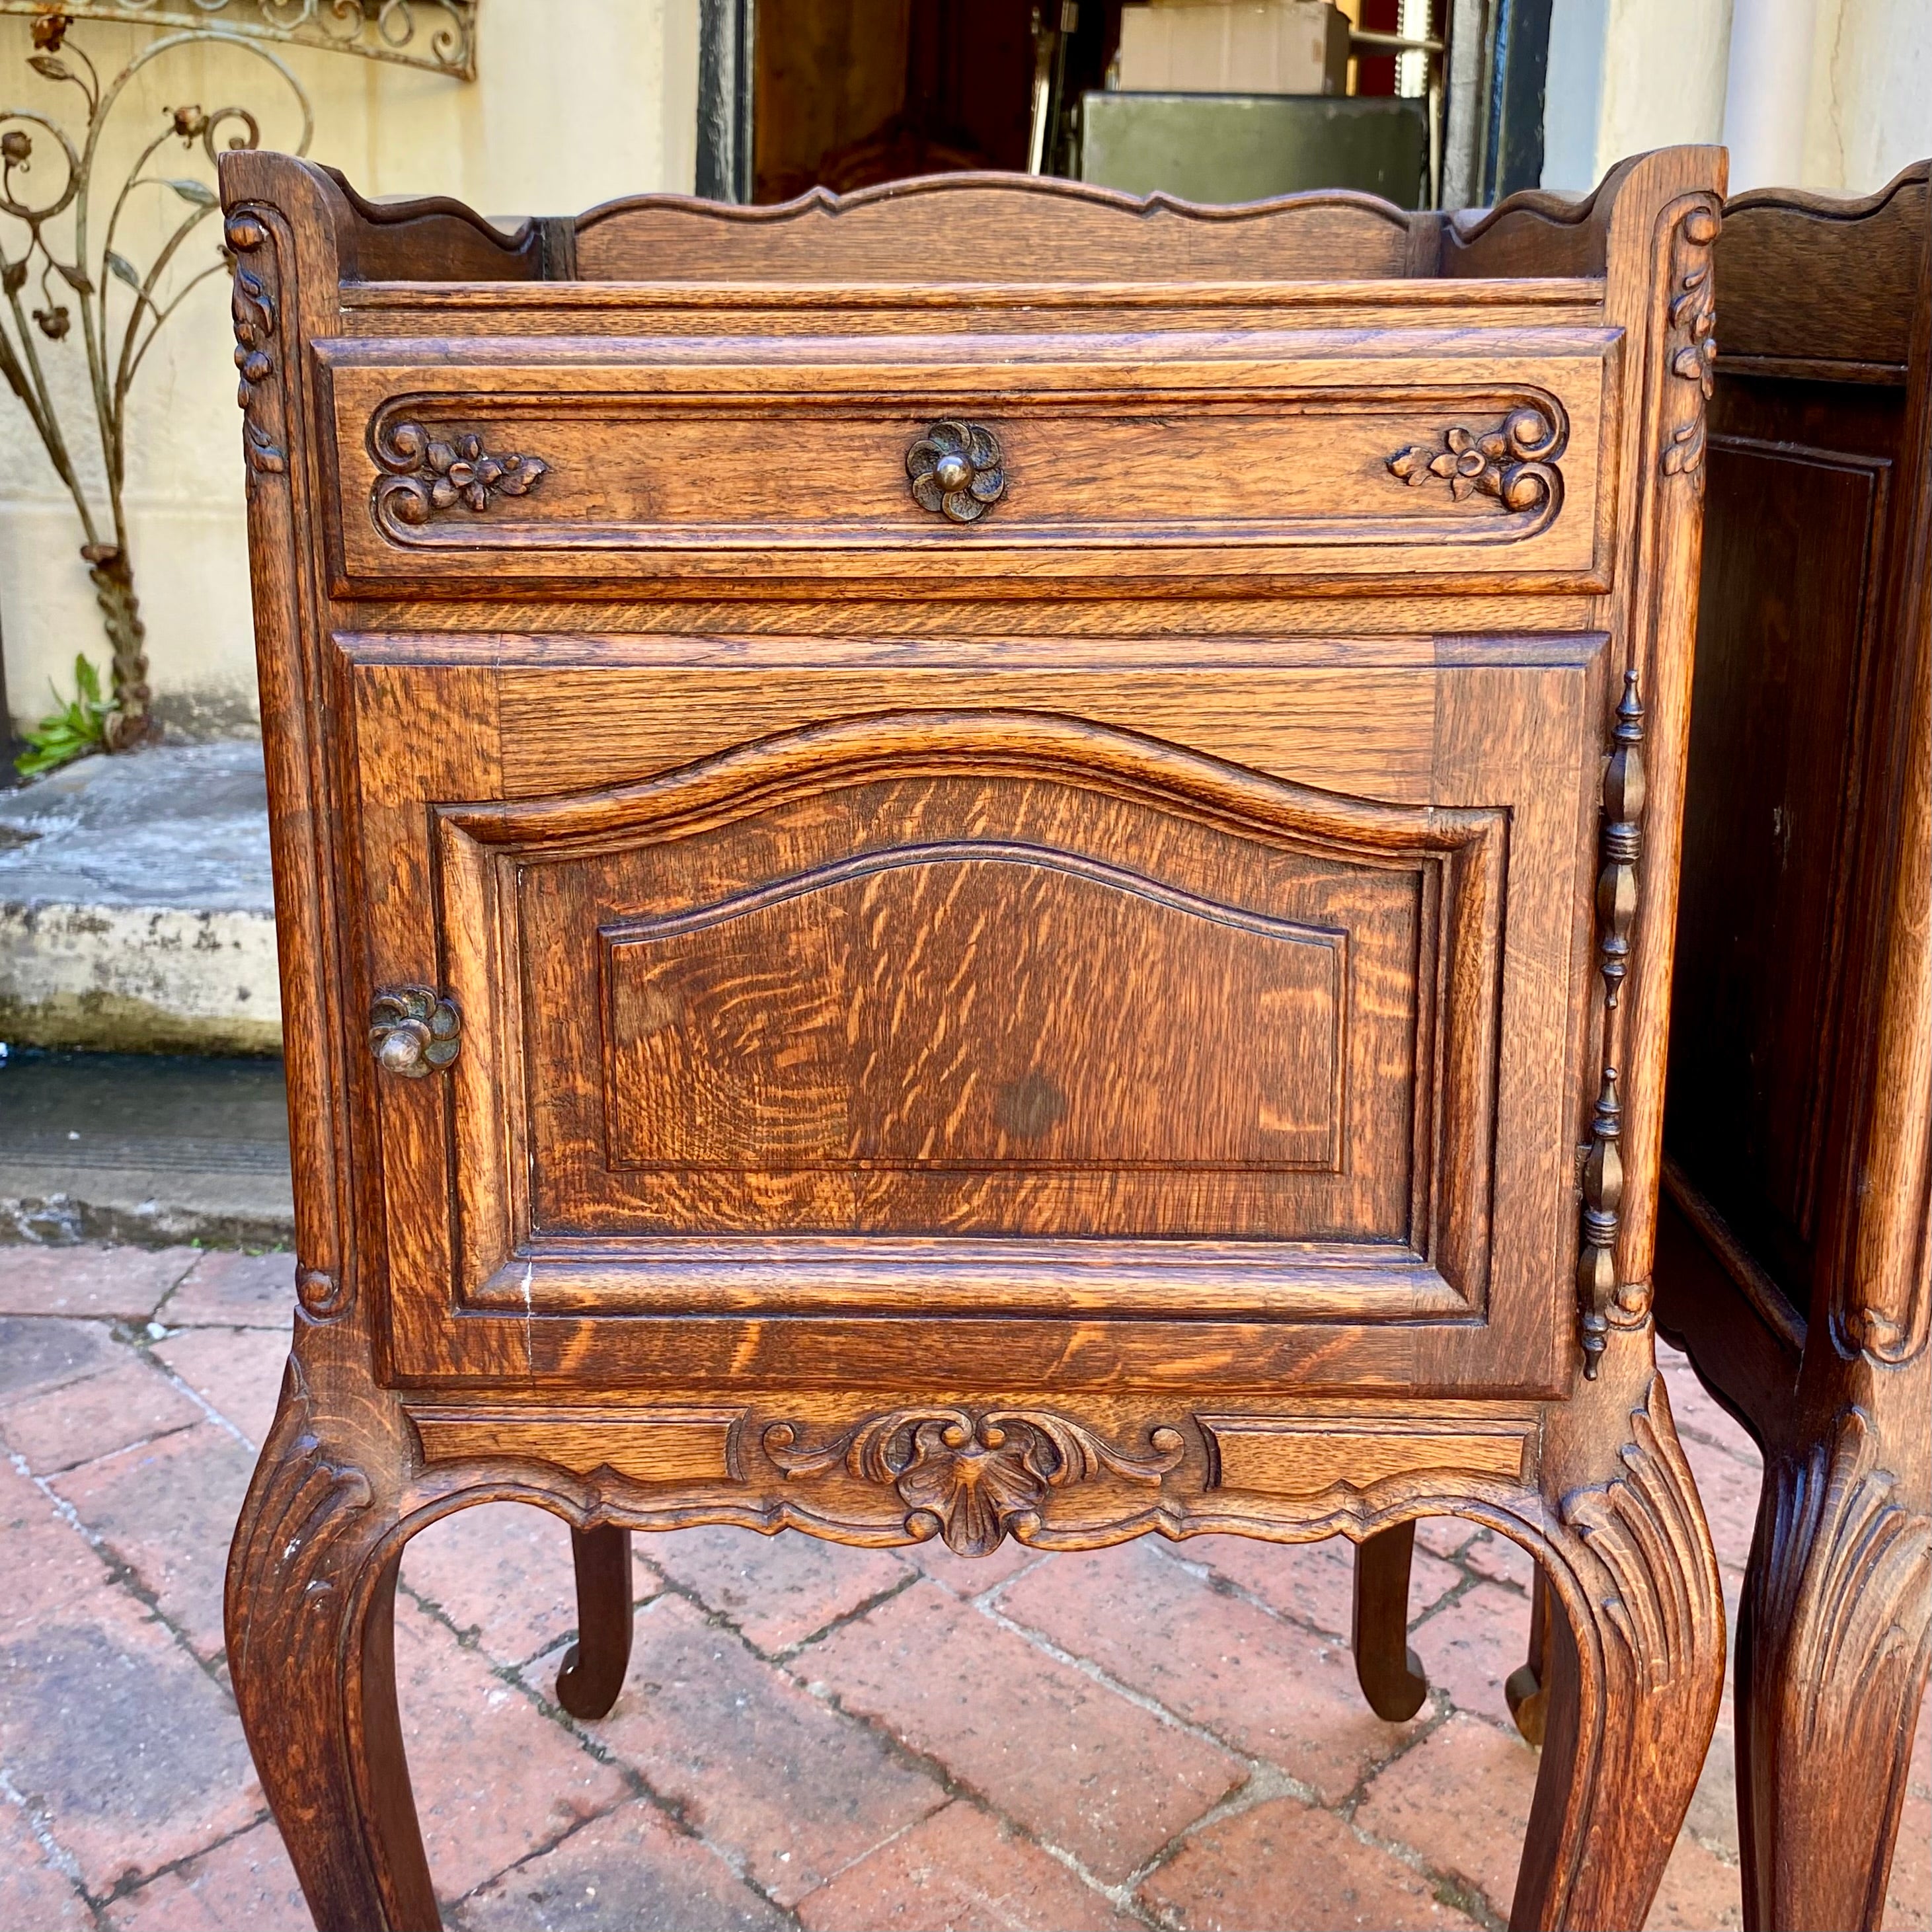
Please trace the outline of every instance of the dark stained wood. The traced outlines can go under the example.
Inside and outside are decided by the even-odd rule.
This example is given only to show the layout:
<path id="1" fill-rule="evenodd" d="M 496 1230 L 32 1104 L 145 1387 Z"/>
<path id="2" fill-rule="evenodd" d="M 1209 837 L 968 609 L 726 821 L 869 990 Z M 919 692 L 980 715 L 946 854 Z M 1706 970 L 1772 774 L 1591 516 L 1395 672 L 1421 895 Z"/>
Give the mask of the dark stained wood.
<path id="1" fill-rule="evenodd" d="M 1352 1642 L 1358 1678 L 1366 1700 L 1378 1715 L 1390 1722 L 1404 1722 L 1418 1712 L 1428 1694 L 1427 1679 L 1420 1660 L 1406 1642 L 1408 1596 L 1415 1526 L 1412 1518 L 1364 1539 L 1357 1547 L 1352 1610 Z"/>
<path id="2" fill-rule="evenodd" d="M 364 200 L 339 171 L 325 169 L 345 204 L 334 226 L 340 273 L 344 280 L 481 280 L 493 281 L 542 278 L 560 264 L 546 259 L 547 245 L 554 254 L 560 244 L 541 220 L 530 218 L 506 230 L 480 218 L 460 202 L 440 196 L 381 202 Z"/>
<path id="3" fill-rule="evenodd" d="M 1550 1676 L 1550 1638 L 1552 1608 L 1549 1586 L 1539 1570 L 1532 1583 L 1531 1622 L 1526 1662 L 1510 1672 L 1504 1685 L 1505 1701 L 1519 1730 L 1528 1742 L 1540 1749 L 1546 1740 Z"/>
<path id="4" fill-rule="evenodd" d="M 1900 382 L 1911 352 L 1915 310 L 1924 298 L 1917 266 L 1926 222 L 1927 176 L 1922 164 L 1869 196 L 1856 200 L 1769 189 L 1738 196 L 1726 204 L 1719 270 L 1724 321 L 1720 352 L 1725 360 L 1774 358 L 1832 368 L 1831 380 L 1844 380 L 1844 366 L 1852 365 L 1852 381 L 1868 379 L 1858 365 L 1890 365 Z"/>
<path id="5" fill-rule="evenodd" d="M 842 191 L 900 178 L 963 169 L 1024 169 L 1027 163 L 1035 59 L 1029 0 L 770 0 L 756 20 L 756 202 L 783 201 L 818 183 Z"/>
<path id="6" fill-rule="evenodd" d="M 1549 1580 L 1550 1731 L 1513 1913 L 1522 1928 L 1641 1924 L 1715 1721 L 1724 1639 L 1715 1564 L 1654 1366 L 1648 1303 L 1703 459 L 1709 256 L 1722 156 L 1685 148 L 1627 165 L 1583 211 L 1520 202 L 1479 232 L 1346 195 L 1230 212 L 984 175 L 747 210 L 656 196 L 500 233 L 448 204 L 364 205 L 323 170 L 261 153 L 224 159 L 230 242 L 247 265 L 244 416 L 302 1244 L 295 1366 L 233 1546 L 227 1608 L 238 1701 L 296 1869 L 328 1932 L 434 1920 L 389 1682 L 390 1589 L 403 1542 L 449 1510 L 511 1496 L 554 1510 L 576 1532 L 582 1636 L 559 1694 L 573 1710 L 605 1709 L 622 1678 L 628 1532 L 724 1522 L 866 1544 L 1086 1549 L 1144 1532 L 1364 1543 L 1358 1652 L 1381 1705 L 1418 1696 L 1400 1628 L 1414 1520 L 1460 1511 L 1517 1540 Z M 967 523 L 914 496 L 908 451 L 950 418 L 992 434 L 960 442 L 993 507 Z M 1617 1067 L 1621 1189 L 1596 1096 Z M 1592 1214 L 1579 1220 L 1577 1148 L 1596 1120 Z"/>
<path id="7" fill-rule="evenodd" d="M 1717 250 L 1723 350 L 1717 368 L 1666 1129 L 1670 1215 L 1656 1263 L 1658 1323 L 1686 1346 L 1702 1378 L 1765 1447 L 1766 1479 L 1741 1613 L 1737 1667 L 1738 1794 L 1748 1926 L 1876 1928 L 1881 1921 L 1914 1716 L 1927 1681 L 1932 1502 L 1932 1369 L 1926 1351 L 1932 1260 L 1932 170 L 1922 164 L 1861 202 L 1767 190 L 1732 204 Z"/>
<path id="8" fill-rule="evenodd" d="M 1806 444 L 1789 423 L 1776 437 L 1713 433 L 1708 515 L 1728 539 L 1707 548 L 1692 736 L 1693 790 L 1688 803 L 1684 868 L 1702 889 L 1688 897 L 1679 928 L 1668 1138 L 1684 1164 L 1685 1182 L 1735 1226 L 1749 1228 L 1752 1250 L 1795 1307 L 1806 1306 L 1817 1237 L 1834 1028 L 1846 956 L 1848 872 L 1864 788 L 1856 758 L 1873 711 L 1895 675 L 1875 634 L 1887 554 L 1894 455 Z M 1713 422 L 1731 420 L 1720 398 Z"/>
<path id="9" fill-rule="evenodd" d="M 558 1702 L 574 1716 L 588 1721 L 607 1716 L 622 1688 L 632 1647 L 634 1625 L 631 1532 L 622 1526 L 603 1526 L 571 1532 L 578 1612 L 578 1638 L 566 1650 L 560 1662 L 555 1689 Z"/>

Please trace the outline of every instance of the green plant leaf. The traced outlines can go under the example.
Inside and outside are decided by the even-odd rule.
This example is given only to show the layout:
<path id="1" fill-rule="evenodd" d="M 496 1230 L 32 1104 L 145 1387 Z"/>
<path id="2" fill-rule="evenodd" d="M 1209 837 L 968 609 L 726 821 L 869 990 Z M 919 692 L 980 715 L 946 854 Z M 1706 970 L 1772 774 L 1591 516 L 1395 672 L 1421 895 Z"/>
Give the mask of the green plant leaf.
<path id="1" fill-rule="evenodd" d="M 203 183 L 189 178 L 168 178 L 166 184 L 183 199 L 200 207 L 212 208 L 218 205 L 218 196 Z"/>
<path id="2" fill-rule="evenodd" d="M 131 287 L 139 290 L 140 284 L 140 278 L 133 266 L 115 250 L 104 250 L 104 262 L 111 272 Z"/>
<path id="3" fill-rule="evenodd" d="M 50 686 L 57 710 L 23 734 L 29 748 L 15 759 L 15 769 L 24 776 L 38 776 L 104 746 L 104 722 L 111 707 L 101 699 L 100 674 L 83 653 L 76 656 L 75 674 L 79 695 L 74 700 L 64 703 L 58 690 Z"/>

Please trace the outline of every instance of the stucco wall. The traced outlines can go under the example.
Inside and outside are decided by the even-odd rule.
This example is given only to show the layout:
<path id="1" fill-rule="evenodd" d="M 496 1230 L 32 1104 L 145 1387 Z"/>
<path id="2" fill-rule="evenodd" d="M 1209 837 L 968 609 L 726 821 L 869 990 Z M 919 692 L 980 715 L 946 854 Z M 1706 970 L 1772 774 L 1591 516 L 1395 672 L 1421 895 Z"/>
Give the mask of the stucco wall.
<path id="1" fill-rule="evenodd" d="M 314 158 L 336 165 L 371 195 L 445 193 L 500 215 L 575 212 L 621 193 L 692 186 L 696 123 L 697 0 L 483 0 L 477 81 L 467 83 L 339 54 L 280 50 L 314 104 Z M 226 280 L 218 274 L 196 290 L 169 323 L 138 375 L 130 409 L 125 497 L 158 707 L 171 729 L 203 735 L 250 728 L 255 703 L 238 422 Z M 104 666 L 106 654 L 73 508 L 17 400 L 0 385 L 0 622 L 11 709 L 25 722 L 46 712 L 50 678 L 68 692 L 77 649 Z M 299 125 L 271 71 L 230 49 L 187 48 L 153 63 L 134 81 L 115 112 L 119 142 L 100 165 L 104 175 L 163 127 L 164 108 L 240 101 L 262 107 L 266 142 L 286 145 Z M 37 341 L 79 462 L 100 475 L 78 329 L 62 342 Z M 77 98 L 28 71 L 30 22 L 0 18 L 0 103 L 34 106 L 73 124 Z M 106 76 L 158 36 L 151 30 L 81 22 L 70 32 Z M 164 188 L 147 190 L 130 208 L 120 251 L 145 268 L 165 215 L 186 210 Z M 50 143 L 41 136 L 22 188 L 60 179 Z M 188 245 L 194 266 L 213 261 L 218 229 L 211 220 Z M 164 176 L 197 172 L 172 142 L 151 166 Z M 0 246 L 17 258 L 22 236 L 0 217 Z M 21 295 L 28 308 L 42 305 L 37 278 Z"/>
<path id="2" fill-rule="evenodd" d="M 1925 0 L 1818 0 L 1810 89 L 1804 135 L 1804 182 L 1821 188 L 1865 193 L 1882 184 L 1906 165 L 1932 154 L 1932 6 Z"/>
<path id="3" fill-rule="evenodd" d="M 1545 124 L 1544 186 L 1576 192 L 1588 188 L 1622 155 L 1673 142 L 1722 140 L 1733 0 L 1558 0 L 1553 14 Z M 1816 0 L 1809 100 L 1804 114 L 1802 178 L 1791 184 L 1847 194 L 1870 193 L 1910 163 L 1932 154 L 1932 0 Z M 1760 0 L 1734 0 L 1740 10 Z"/>

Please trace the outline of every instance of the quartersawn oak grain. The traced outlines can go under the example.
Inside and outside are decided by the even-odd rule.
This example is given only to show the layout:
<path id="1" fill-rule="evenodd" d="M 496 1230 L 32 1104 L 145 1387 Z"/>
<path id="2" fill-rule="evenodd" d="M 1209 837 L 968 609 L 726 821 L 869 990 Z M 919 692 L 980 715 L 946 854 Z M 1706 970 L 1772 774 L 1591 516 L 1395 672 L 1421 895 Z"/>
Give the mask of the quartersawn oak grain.
<path id="1" fill-rule="evenodd" d="M 1213 211 L 1030 180 L 964 177 L 755 211 L 656 196 L 502 230 L 450 203 L 369 205 L 323 170 L 262 153 L 224 158 L 230 244 L 248 265 L 244 434 L 278 884 L 301 1249 L 292 1368 L 230 1557 L 228 1654 L 263 1784 L 318 1922 L 331 1930 L 435 1922 L 394 1698 L 392 1602 L 402 1544 L 440 1514 L 494 1496 L 552 1508 L 572 1526 L 581 1630 L 558 1696 L 594 1718 L 622 1682 L 627 1534 L 720 1522 L 868 1543 L 1086 1548 L 1144 1532 L 1364 1542 L 1358 1664 L 1378 1709 L 1423 1694 L 1398 1628 L 1414 1519 L 1460 1511 L 1528 1548 L 1546 1580 L 1548 1738 L 1513 1913 L 1521 1927 L 1642 1923 L 1714 1722 L 1724 1642 L 1715 1566 L 1654 1361 L 1648 1302 L 1703 455 L 1709 260 L 1722 157 L 1686 148 L 1626 163 L 1581 206 L 1532 196 L 1471 223 L 1340 196 Z M 1609 1030 L 1594 967 L 1602 766 L 1628 674 L 1642 688 L 1652 784 L 1622 1016 Z M 1625 1183 L 1603 1361 L 1581 1380 L 1575 1158 L 1609 1052 L 1620 1056 Z M 1003 489 L 969 526 L 933 517 L 913 496 L 908 448 L 950 417 L 993 431 Z M 385 1073 L 370 1051 L 372 1004 L 421 986 L 461 1016 L 454 1062 L 418 1079 Z"/>
<path id="2" fill-rule="evenodd" d="M 1724 336 L 1713 403 L 1704 573 L 1666 1144 L 1670 1230 L 1656 1270 L 1658 1320 L 1685 1345 L 1701 1377 L 1763 1445 L 1766 1478 L 1741 1613 L 1736 1675 L 1738 1785 L 1747 1925 L 1877 1927 L 1882 1920 L 1912 1726 L 1932 1649 L 1932 167 L 1922 162 L 1861 202 L 1763 190 L 1731 204 L 1718 254 Z"/>

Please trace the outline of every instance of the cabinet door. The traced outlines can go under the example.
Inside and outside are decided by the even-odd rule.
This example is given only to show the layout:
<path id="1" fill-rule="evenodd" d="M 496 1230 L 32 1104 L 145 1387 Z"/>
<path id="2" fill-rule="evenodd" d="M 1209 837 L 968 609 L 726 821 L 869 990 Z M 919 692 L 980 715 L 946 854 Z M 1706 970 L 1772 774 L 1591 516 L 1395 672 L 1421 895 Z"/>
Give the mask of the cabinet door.
<path id="1" fill-rule="evenodd" d="M 360 760 L 371 990 L 427 985 L 460 1013 L 460 1051 L 431 1078 L 377 1077 L 393 1364 L 407 1380 L 494 1375 L 671 1388 L 776 1377 L 794 1384 L 907 1373 L 959 1388 L 1136 1379 L 1532 1393 L 1568 1375 L 1573 1178 L 1602 640 L 1586 638 L 1330 647 L 1144 675 L 1090 641 L 1036 669 L 817 661 L 808 640 L 732 672 L 632 639 L 520 665 L 513 646 L 477 642 L 475 666 L 412 662 L 406 640 L 342 639 Z"/>

